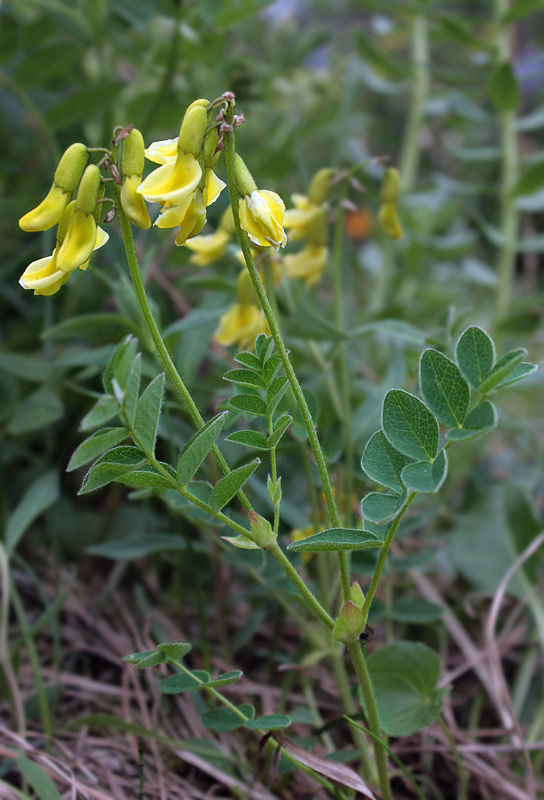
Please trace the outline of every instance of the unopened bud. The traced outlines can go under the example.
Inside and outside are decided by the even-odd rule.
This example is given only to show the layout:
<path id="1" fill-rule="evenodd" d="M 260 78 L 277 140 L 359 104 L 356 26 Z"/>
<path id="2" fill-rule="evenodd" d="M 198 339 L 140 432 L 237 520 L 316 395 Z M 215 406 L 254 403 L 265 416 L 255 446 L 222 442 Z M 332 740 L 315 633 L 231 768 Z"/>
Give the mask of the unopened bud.
<path id="1" fill-rule="evenodd" d="M 268 491 L 271 502 L 274 507 L 279 506 L 282 499 L 281 478 L 279 478 L 274 482 L 269 474 L 267 484 Z"/>
<path id="2" fill-rule="evenodd" d="M 202 146 L 204 135 L 208 122 L 208 116 L 206 108 L 202 105 L 193 103 L 186 112 L 180 128 L 178 143 L 178 149 L 184 153 L 189 153 L 196 157 L 199 155 Z"/>
<path id="3" fill-rule="evenodd" d="M 311 203 L 317 205 L 321 205 L 328 199 L 333 187 L 331 180 L 337 170 L 329 168 L 323 168 L 314 175 L 308 190 L 308 198 Z"/>
<path id="4" fill-rule="evenodd" d="M 142 134 L 138 129 L 133 128 L 125 139 L 123 143 L 121 170 L 123 178 L 137 176 L 140 182 L 145 162 L 145 146 Z"/>
<path id="5" fill-rule="evenodd" d="M 354 581 L 350 588 L 350 598 L 353 603 L 362 611 L 365 601 L 365 597 L 363 592 L 358 582 Z"/>
<path id="6" fill-rule="evenodd" d="M 59 162 L 54 175 L 54 184 L 59 187 L 70 196 L 76 189 L 88 160 L 88 151 L 86 146 L 80 143 L 74 143 L 65 151 Z"/>
<path id="7" fill-rule="evenodd" d="M 243 159 L 236 153 L 236 161 L 235 165 L 236 169 L 236 180 L 238 192 L 242 195 L 251 195 L 252 192 L 257 190 L 257 186 Z"/>
<path id="8" fill-rule="evenodd" d="M 342 608 L 334 624 L 333 633 L 334 639 L 345 644 L 349 644 L 358 641 L 359 637 L 363 630 L 364 624 L 363 614 L 356 604 L 349 599 Z"/>
<path id="9" fill-rule="evenodd" d="M 385 173 L 382 183 L 380 193 L 380 199 L 382 204 L 396 204 L 398 198 L 400 186 L 400 175 L 397 169 L 393 168 L 388 168 Z"/>
<path id="10" fill-rule="evenodd" d="M 254 511 L 249 511 L 249 517 L 250 527 L 253 539 L 259 546 L 266 550 L 276 544 L 277 536 L 273 531 L 269 522 Z"/>
<path id="11" fill-rule="evenodd" d="M 90 214 L 94 213 L 96 206 L 101 183 L 101 177 L 99 168 L 96 165 L 92 164 L 85 169 L 78 189 L 76 203 L 76 208 L 86 214 Z"/>

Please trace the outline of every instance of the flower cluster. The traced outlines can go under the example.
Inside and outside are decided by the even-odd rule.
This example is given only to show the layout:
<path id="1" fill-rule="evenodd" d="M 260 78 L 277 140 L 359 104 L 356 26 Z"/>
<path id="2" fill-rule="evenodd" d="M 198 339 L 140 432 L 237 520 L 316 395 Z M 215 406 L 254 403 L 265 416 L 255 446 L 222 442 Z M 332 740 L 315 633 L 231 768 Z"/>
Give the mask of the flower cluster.
<path id="1" fill-rule="evenodd" d="M 62 157 L 56 169 L 52 186 L 43 201 L 20 219 L 19 224 L 22 229 L 30 232 L 47 230 L 58 223 L 55 247 L 51 255 L 31 262 L 19 280 L 22 288 L 34 290 L 34 294 L 51 295 L 57 292 L 75 270 L 88 268 L 92 252 L 105 244 L 109 237 L 98 225 L 100 210 L 99 201 L 104 191 L 99 168 L 93 164 L 87 166 L 88 150 L 84 145 L 77 143 L 69 147 Z M 72 194 L 77 189 L 76 200 L 71 200 Z"/>
<path id="2" fill-rule="evenodd" d="M 333 171 L 325 167 L 315 175 L 310 184 L 307 195 L 293 194 L 292 198 L 295 208 L 287 211 L 285 217 L 285 226 L 290 232 L 290 237 L 295 240 L 303 239 L 307 242 L 298 253 L 285 256 L 285 265 L 288 278 L 302 278 L 308 286 L 315 285 L 320 279 L 327 266 L 329 253 L 328 244 L 328 230 L 327 207 L 326 201 L 331 189 L 330 183 Z"/>

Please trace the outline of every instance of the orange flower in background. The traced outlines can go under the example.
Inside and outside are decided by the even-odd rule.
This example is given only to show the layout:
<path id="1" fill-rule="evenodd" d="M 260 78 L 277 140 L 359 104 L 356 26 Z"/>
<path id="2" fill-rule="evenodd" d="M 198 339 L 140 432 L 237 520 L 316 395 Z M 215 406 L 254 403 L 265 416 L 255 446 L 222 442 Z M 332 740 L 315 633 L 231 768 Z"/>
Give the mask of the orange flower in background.
<path id="1" fill-rule="evenodd" d="M 370 235 L 373 229 L 373 218 L 370 212 L 365 209 L 357 209 L 346 214 L 344 223 L 346 234 L 355 242 L 364 240 Z"/>

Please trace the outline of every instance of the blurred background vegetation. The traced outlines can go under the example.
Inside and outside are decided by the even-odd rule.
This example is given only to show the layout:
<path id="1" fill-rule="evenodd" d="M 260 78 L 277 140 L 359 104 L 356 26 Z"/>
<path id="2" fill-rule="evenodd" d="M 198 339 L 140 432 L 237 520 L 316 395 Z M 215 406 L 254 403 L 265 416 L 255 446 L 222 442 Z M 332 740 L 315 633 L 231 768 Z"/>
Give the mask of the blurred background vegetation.
<path id="1" fill-rule="evenodd" d="M 65 465 L 81 438 L 77 426 L 97 395 L 101 369 L 120 336 L 134 332 L 147 350 L 146 371 L 152 377 L 157 371 L 130 284 L 116 221 L 110 225 L 110 245 L 96 254 L 90 271 L 76 275 L 54 298 L 31 297 L 16 282 L 28 263 L 53 250 L 52 232 L 26 236 L 16 221 L 46 193 L 58 157 L 72 141 L 108 146 L 114 125 L 135 123 L 147 142 L 175 136 L 185 107 L 194 99 L 233 91 L 246 122 L 238 131 L 238 146 L 259 184 L 288 196 L 305 190 L 313 173 L 322 166 L 342 167 L 384 156 L 400 169 L 405 187 L 400 211 L 407 236 L 397 245 L 386 240 L 376 224 L 378 163 L 358 173 L 360 186 L 351 187 L 345 225 L 343 328 L 359 333 L 349 340 L 358 496 L 366 485 L 357 459 L 379 420 L 381 399 L 391 386 L 415 387 L 418 355 L 427 343 L 447 349 L 467 322 L 491 329 L 504 347 L 528 346 L 533 362 L 543 353 L 544 151 L 544 15 L 539 0 L 380 2 L 372 0 L 205 0 L 181 2 L 166 0 L 9 0 L 0 7 L 1 111 L 1 320 L 0 339 L 1 513 L 5 522 L 22 498 L 36 503 L 26 535 L 16 549 L 12 568 L 28 611 L 20 611 L 16 631 L 50 613 L 32 641 L 39 651 L 31 672 L 26 648 L 17 647 L 30 720 L 36 703 L 32 683 L 42 669 L 54 718 L 63 720 L 86 709 L 85 701 L 62 707 L 65 673 L 76 672 L 103 679 L 103 664 L 96 665 L 92 650 L 66 638 L 66 587 L 82 586 L 88 612 L 98 616 L 120 590 L 138 619 L 155 609 L 192 637 L 206 662 L 220 641 L 222 657 L 272 677 L 286 653 L 254 635 L 262 624 L 280 631 L 284 613 L 268 602 L 267 586 L 246 585 L 238 599 L 218 596 L 239 568 L 237 555 L 221 565 L 217 550 L 187 522 L 155 500 L 133 503 L 119 485 L 78 500 L 81 472 L 66 474 Z M 416 567 L 438 575 L 440 590 L 470 626 L 463 603 L 467 591 L 493 592 L 515 555 L 537 529 L 544 502 L 542 380 L 540 370 L 503 402 L 500 433 L 489 446 L 476 441 L 451 458 L 451 476 L 440 497 L 424 504 L 407 534 Z M 167 233 L 151 231 L 136 236 L 147 283 L 179 368 L 208 417 L 231 392 L 220 378 L 229 362 L 225 351 L 208 343 L 222 313 L 233 302 L 238 264 L 231 254 L 216 266 L 200 269 L 188 264 L 189 251 L 173 247 Z M 330 275 L 314 291 L 297 284 L 277 294 L 289 345 L 311 399 L 331 465 L 342 455 L 340 421 L 329 393 L 336 356 Z M 289 442 L 283 455 L 284 533 L 310 524 L 311 506 L 298 460 L 299 442 Z M 541 692 L 542 677 L 530 685 L 540 658 L 528 650 L 512 660 L 518 714 L 524 719 Z M 447 657 L 450 648 L 437 615 L 422 629 L 424 614 L 387 608 L 388 626 L 405 626 L 412 638 L 424 638 Z M 191 426 L 172 404 L 161 429 L 164 451 L 174 453 L 187 439 Z M 253 480 L 255 499 L 267 510 L 264 476 Z M 540 578 L 536 567 L 512 591 L 519 596 Z M 400 597 L 414 594 L 410 579 L 403 571 L 396 587 Z M 228 202 L 223 196 L 208 214 L 213 228 Z M 544 715 L 530 735 L 544 738 Z M 284 586 L 273 572 L 261 574 L 277 588 Z M 242 454 L 232 445 L 224 450 L 234 463 Z M 529 618 L 524 632 L 530 639 L 537 631 Z M 244 600 L 239 619 L 232 612 Z"/>

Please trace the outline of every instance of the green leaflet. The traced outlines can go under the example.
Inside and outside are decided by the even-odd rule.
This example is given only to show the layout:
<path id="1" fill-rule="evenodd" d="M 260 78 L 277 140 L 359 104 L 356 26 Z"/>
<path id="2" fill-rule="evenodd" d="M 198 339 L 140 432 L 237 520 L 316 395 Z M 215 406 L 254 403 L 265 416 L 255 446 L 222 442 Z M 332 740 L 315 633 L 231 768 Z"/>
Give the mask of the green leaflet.
<path id="1" fill-rule="evenodd" d="M 257 468 L 261 464 L 260 459 L 257 458 L 251 462 L 237 469 L 222 477 L 214 486 L 211 494 L 210 503 L 213 510 L 218 511 L 225 506 L 242 487 L 251 475 Z"/>
<path id="2" fill-rule="evenodd" d="M 383 429 L 387 438 L 393 447 L 405 455 L 418 460 L 432 460 L 436 455 L 438 444 L 438 425 L 435 418 L 419 398 L 402 390 L 390 390 L 384 400 L 382 412 Z"/>
<path id="3" fill-rule="evenodd" d="M 197 432 L 192 437 L 183 449 L 178 460 L 177 471 L 177 480 L 183 487 L 190 481 L 200 466 L 215 442 L 225 422 L 225 419 L 228 412 L 222 412 L 213 418 Z"/>
<path id="4" fill-rule="evenodd" d="M 302 552 L 338 551 L 345 550 L 365 550 L 371 548 L 379 548 L 382 544 L 382 540 L 376 535 L 367 531 L 356 529 L 336 528 L 327 530 L 311 535 L 305 539 L 290 543 L 287 548 L 289 551 Z"/>
<path id="5" fill-rule="evenodd" d="M 456 357 L 461 373 L 475 389 L 479 389 L 484 380 L 489 376 L 495 360 L 495 349 L 493 341 L 483 329 L 473 326 L 466 329 L 460 337 L 456 347 Z"/>
<path id="6" fill-rule="evenodd" d="M 437 350 L 428 349 L 422 355 L 420 361 L 420 383 L 423 396 L 429 408 L 436 416 L 440 422 L 452 427 L 461 425 L 466 415 L 469 406 L 470 392 L 467 381 L 463 378 L 455 364 L 449 359 Z"/>

